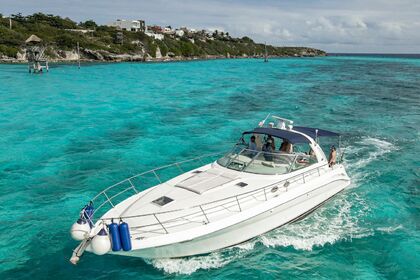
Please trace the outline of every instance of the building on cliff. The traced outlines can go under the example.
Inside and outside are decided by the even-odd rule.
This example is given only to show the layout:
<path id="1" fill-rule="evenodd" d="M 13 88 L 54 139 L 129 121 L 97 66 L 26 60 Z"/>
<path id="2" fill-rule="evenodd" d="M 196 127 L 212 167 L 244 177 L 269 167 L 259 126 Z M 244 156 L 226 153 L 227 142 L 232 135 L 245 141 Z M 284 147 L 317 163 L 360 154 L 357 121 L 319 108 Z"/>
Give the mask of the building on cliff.
<path id="1" fill-rule="evenodd" d="M 115 27 L 120 30 L 130 31 L 137 32 L 145 32 L 146 30 L 145 20 L 130 20 L 118 19 L 114 22 L 113 22 L 107 26 L 114 27 Z"/>

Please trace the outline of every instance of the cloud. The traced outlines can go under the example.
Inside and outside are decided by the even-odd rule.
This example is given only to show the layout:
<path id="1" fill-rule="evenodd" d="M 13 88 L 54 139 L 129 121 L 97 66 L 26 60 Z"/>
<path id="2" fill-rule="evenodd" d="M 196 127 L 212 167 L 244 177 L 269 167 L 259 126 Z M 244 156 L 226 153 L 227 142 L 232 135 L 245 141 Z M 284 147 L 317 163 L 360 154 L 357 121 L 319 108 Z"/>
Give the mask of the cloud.
<path id="1" fill-rule="evenodd" d="M 166 0 L 144 1 L 121 0 L 117 1 L 103 0 L 92 0 L 88 1 L 76 0 L 57 0 L 29 1 L 1 0 L 4 14 L 21 12 L 25 14 L 39 11 L 67 16 L 79 21 L 92 18 L 101 23 L 107 23 L 117 18 L 136 19 L 141 18 L 150 23 L 175 26 L 187 26 L 198 29 L 204 28 L 224 30 L 235 36 L 249 36 L 257 41 L 280 45 L 301 45 L 317 47 L 332 52 L 419 52 L 420 38 L 420 0 L 362 0 L 344 1 L 322 0 L 304 0 L 298 1 L 292 0 L 274 1 L 226 0 L 198 0 L 170 1 Z"/>

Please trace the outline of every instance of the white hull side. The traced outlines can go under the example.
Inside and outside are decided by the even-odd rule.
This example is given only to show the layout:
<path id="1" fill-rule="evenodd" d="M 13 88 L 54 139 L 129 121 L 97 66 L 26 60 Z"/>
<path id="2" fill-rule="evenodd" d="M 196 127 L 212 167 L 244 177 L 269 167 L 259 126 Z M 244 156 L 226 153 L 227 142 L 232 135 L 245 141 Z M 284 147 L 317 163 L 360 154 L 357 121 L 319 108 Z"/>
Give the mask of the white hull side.
<path id="1" fill-rule="evenodd" d="M 350 184 L 348 177 L 337 178 L 333 181 L 323 185 L 314 190 L 257 215 L 250 219 L 204 236 L 187 241 L 158 247 L 147 248 L 125 252 L 111 252 L 115 254 L 134 257 L 151 258 L 170 258 L 181 257 L 204 254 L 241 243 L 286 224 L 298 218 L 317 207 L 330 198 L 341 191 Z M 303 185 L 297 187 L 304 187 Z"/>

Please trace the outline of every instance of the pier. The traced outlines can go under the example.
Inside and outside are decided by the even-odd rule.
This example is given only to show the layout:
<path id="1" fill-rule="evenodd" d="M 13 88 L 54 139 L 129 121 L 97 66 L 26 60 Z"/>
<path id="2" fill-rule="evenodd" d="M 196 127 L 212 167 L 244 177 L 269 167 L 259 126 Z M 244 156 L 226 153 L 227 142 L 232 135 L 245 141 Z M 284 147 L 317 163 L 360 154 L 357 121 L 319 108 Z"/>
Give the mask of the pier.
<path id="1" fill-rule="evenodd" d="M 48 63 L 48 61 L 44 55 L 45 50 L 45 46 L 42 43 L 42 39 L 41 39 L 37 36 L 33 34 L 25 41 L 26 48 L 26 52 L 28 63 L 28 69 L 29 73 L 42 73 L 44 69 L 48 72 L 49 68 Z"/>

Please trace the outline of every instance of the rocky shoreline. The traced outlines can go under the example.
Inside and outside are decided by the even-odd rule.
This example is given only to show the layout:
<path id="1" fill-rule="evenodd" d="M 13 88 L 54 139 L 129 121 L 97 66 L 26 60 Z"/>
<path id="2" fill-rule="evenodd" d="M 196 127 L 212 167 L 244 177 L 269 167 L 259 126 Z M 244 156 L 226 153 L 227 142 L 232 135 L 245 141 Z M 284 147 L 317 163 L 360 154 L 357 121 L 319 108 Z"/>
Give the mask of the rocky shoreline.
<path id="1" fill-rule="evenodd" d="M 237 56 L 229 55 L 215 55 L 193 56 L 186 57 L 182 56 L 163 56 L 158 54 L 154 58 L 147 53 L 129 54 L 116 54 L 101 50 L 102 51 L 86 49 L 80 49 L 80 61 L 84 63 L 89 62 L 166 62 L 189 61 L 203 60 L 226 59 L 241 59 L 248 58 L 263 59 L 263 56 L 259 55 L 248 56 L 248 55 Z M 69 51 L 59 50 L 54 52 L 54 58 L 48 58 L 48 61 L 52 63 L 58 63 L 75 62 L 79 61 L 79 55 L 74 51 Z M 26 50 L 22 49 L 15 57 L 0 56 L 0 63 L 7 64 L 7 63 L 14 64 L 20 64 L 27 63 Z M 267 58 L 309 57 L 324 56 L 326 54 L 318 54 L 315 50 L 308 48 L 303 52 L 293 55 L 271 55 Z"/>

